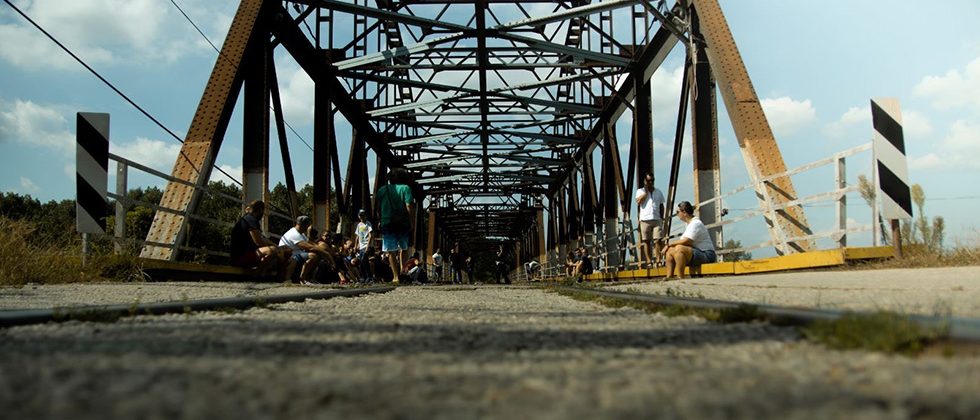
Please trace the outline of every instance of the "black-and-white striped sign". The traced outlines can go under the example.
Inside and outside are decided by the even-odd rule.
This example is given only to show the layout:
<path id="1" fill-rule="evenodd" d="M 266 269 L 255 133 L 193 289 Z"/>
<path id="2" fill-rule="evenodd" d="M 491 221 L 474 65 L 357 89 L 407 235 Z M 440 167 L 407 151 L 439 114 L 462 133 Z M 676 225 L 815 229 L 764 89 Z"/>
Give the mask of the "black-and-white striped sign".
<path id="1" fill-rule="evenodd" d="M 107 180 L 109 141 L 109 114 L 103 113 L 77 113 L 76 142 L 76 228 L 79 233 L 105 233 L 105 229 L 107 214 Z"/>
<path id="2" fill-rule="evenodd" d="M 871 100 L 871 105 L 874 131 L 873 144 L 878 176 L 878 193 L 881 198 L 882 210 L 881 216 L 886 219 L 912 219 L 912 204 L 908 174 L 908 170 L 899 101 L 895 98 L 876 98 Z"/>

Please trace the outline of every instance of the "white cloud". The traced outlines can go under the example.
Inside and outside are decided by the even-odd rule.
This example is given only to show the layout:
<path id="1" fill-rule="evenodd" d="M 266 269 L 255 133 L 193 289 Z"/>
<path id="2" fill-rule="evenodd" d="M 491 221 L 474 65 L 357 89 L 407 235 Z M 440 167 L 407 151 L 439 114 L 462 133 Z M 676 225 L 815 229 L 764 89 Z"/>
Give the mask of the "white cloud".
<path id="1" fill-rule="evenodd" d="M 21 176 L 20 179 L 20 192 L 25 193 L 36 193 L 41 189 L 29 178 Z"/>
<path id="2" fill-rule="evenodd" d="M 672 132 L 676 129 L 677 112 L 683 77 L 683 66 L 678 66 L 672 70 L 662 68 L 653 74 L 650 81 L 651 89 L 654 125 L 654 130 L 667 130 L 664 132 Z"/>
<path id="3" fill-rule="evenodd" d="M 928 76 L 922 79 L 916 87 L 914 91 L 916 95 L 930 98 L 934 107 L 941 110 L 967 106 L 980 110 L 980 56 L 968 64 L 964 70 L 952 69 L 942 76 Z"/>
<path id="4" fill-rule="evenodd" d="M 234 181 L 230 180 L 226 175 L 217 170 L 213 170 L 211 176 L 210 181 L 219 181 L 229 185 L 238 183 L 235 181 L 241 182 L 243 178 L 243 165 L 233 166 L 225 164 L 218 165 L 218 167 L 233 178 L 234 178 Z"/>
<path id="5" fill-rule="evenodd" d="M 774 134 L 778 137 L 790 135 L 812 124 L 816 121 L 816 112 L 810 100 L 797 101 L 789 97 L 781 97 L 777 98 L 767 98 L 760 101 L 762 107 L 773 130 Z"/>
<path id="6" fill-rule="evenodd" d="M 827 124 L 824 131 L 832 137 L 839 138 L 850 136 L 856 139 L 870 138 L 873 130 L 870 106 L 850 107 L 837 121 Z M 934 129 L 930 120 L 927 116 L 914 110 L 902 110 L 903 127 L 905 136 L 913 141 L 923 141 L 934 133 Z"/>
<path id="7" fill-rule="evenodd" d="M 958 120 L 952 124 L 946 137 L 933 151 L 923 156 L 911 157 L 909 161 L 910 168 L 920 170 L 943 169 L 980 169 L 980 161 L 975 160 L 975 156 L 980 155 L 980 123 L 974 123 L 963 120 Z"/>
<path id="8" fill-rule="evenodd" d="M 168 142 L 140 137 L 134 141 L 127 143 L 110 143 L 110 150 L 115 154 L 140 164 L 142 164 L 165 173 L 170 173 L 172 168 L 181 149 L 181 145 L 175 142 Z"/>
<path id="9" fill-rule="evenodd" d="M 19 8 L 89 64 L 94 65 L 122 62 L 145 65 L 150 62 L 172 62 L 190 51 L 203 51 L 212 49 L 172 6 L 153 0 L 37 0 L 30 2 L 22 2 Z M 73 60 L 30 24 L 19 17 L 8 24 L 0 25 L 0 58 L 25 69 L 81 69 Z M 231 20 L 214 5 L 206 3 L 185 5 L 184 10 L 207 32 L 224 34 Z M 212 41 L 219 43 L 222 37 L 212 37 Z"/>
<path id="10" fill-rule="evenodd" d="M 862 107 L 851 107 L 836 121 L 828 124 L 825 128 L 826 133 L 832 137 L 841 138 L 853 133 L 856 126 L 863 124 L 868 128 L 866 133 L 870 133 L 871 121 L 871 113 L 869 105 Z"/>
<path id="11" fill-rule="evenodd" d="M 908 142 L 910 138 L 914 141 L 919 140 L 923 140 L 933 134 L 933 127 L 929 118 L 923 114 L 913 110 L 907 110 L 902 112 L 904 134 Z"/>
<path id="12" fill-rule="evenodd" d="M 67 121 L 56 108 L 40 105 L 30 101 L 23 101 L 18 99 L 11 103 L 0 99 L 0 143 L 13 142 L 56 149 L 64 158 L 70 156 L 75 146 L 74 134 L 67 129 Z"/>
<path id="13" fill-rule="evenodd" d="M 285 120 L 295 127 L 313 123 L 315 98 L 315 86 L 313 82 L 301 67 L 285 68 L 286 71 L 292 71 L 285 86 L 280 86 L 280 93 L 283 111 Z"/>

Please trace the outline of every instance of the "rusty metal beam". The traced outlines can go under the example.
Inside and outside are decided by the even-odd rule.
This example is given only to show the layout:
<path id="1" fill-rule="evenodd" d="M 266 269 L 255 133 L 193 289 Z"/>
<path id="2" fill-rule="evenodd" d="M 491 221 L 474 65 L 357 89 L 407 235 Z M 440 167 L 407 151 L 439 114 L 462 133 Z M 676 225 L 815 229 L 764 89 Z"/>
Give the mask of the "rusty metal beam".
<path id="1" fill-rule="evenodd" d="M 764 113 L 746 68 L 720 6 L 717 0 L 691 0 L 700 20 L 700 29 L 707 45 L 705 50 L 732 123 L 750 178 L 754 181 L 787 171 L 779 148 Z M 807 236 L 811 234 L 802 206 L 796 205 L 779 212 L 768 212 L 776 215 L 774 220 L 767 216 L 770 234 L 776 243 L 784 244 L 776 248 L 780 253 L 803 252 L 815 249 L 812 240 L 787 241 L 787 238 Z M 790 176 L 785 176 L 759 187 L 757 192 L 764 207 L 777 206 L 798 198 Z"/>
<path id="2" fill-rule="evenodd" d="M 177 160 L 172 171 L 172 176 L 202 186 L 206 185 L 212 169 L 212 164 L 221 144 L 243 81 L 246 46 L 256 35 L 259 22 L 263 15 L 264 0 L 242 0 L 237 11 L 196 111 Z M 156 213 L 145 241 L 153 243 L 176 244 L 181 242 L 186 232 L 187 220 L 184 215 L 162 211 Z M 194 210 L 201 194 L 200 190 L 175 182 L 168 182 L 159 205 L 186 214 Z M 154 259 L 173 260 L 177 255 L 176 249 L 147 245 L 141 252 L 141 257 Z"/>
<path id="3" fill-rule="evenodd" d="M 720 152 L 719 154 L 716 85 L 704 43 L 699 41 L 694 68 L 694 82 L 690 96 L 692 100 L 691 120 L 693 149 L 692 148 L 694 174 L 693 178 L 695 203 L 704 202 L 721 194 Z M 705 225 L 711 225 L 721 221 L 722 213 L 722 203 L 718 200 L 698 207 L 699 217 Z M 696 12 L 692 9 L 691 15 L 693 39 L 703 40 L 700 28 L 700 22 Z M 721 225 L 708 230 L 717 248 L 723 246 L 723 233 Z"/>

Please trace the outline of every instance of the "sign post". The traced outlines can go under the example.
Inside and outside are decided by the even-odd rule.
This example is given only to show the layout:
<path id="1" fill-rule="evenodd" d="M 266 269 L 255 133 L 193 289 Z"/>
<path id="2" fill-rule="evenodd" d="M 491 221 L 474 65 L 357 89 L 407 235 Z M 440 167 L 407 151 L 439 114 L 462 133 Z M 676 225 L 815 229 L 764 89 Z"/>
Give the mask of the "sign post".
<path id="1" fill-rule="evenodd" d="M 884 219 L 891 220 L 892 239 L 897 257 L 901 258 L 903 254 L 899 224 L 899 220 L 907 220 L 912 218 L 912 205 L 900 106 L 897 98 L 873 98 L 871 102 L 872 116 L 874 129 L 873 146 L 876 163 L 878 196 L 881 197 L 881 214 Z"/>

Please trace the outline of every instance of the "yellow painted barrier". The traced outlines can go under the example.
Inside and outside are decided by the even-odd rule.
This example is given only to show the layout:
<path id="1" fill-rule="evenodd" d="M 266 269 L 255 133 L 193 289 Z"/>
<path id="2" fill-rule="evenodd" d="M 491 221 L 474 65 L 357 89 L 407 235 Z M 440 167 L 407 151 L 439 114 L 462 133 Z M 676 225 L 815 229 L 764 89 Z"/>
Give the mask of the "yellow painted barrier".
<path id="1" fill-rule="evenodd" d="M 888 245 L 881 247 L 849 247 L 845 248 L 794 254 L 756 260 L 707 264 L 702 266 L 702 275 L 734 275 L 826 267 L 842 265 L 849 261 L 872 259 L 890 258 L 894 257 L 894 249 Z M 616 273 L 596 273 L 585 278 L 590 281 L 648 279 L 665 277 L 667 270 L 663 267 L 647 269 L 627 270 Z"/>

